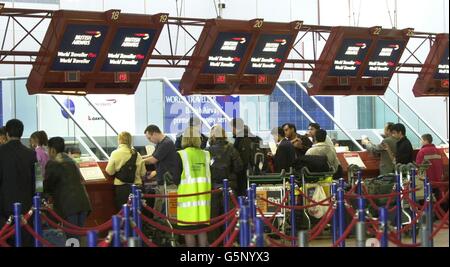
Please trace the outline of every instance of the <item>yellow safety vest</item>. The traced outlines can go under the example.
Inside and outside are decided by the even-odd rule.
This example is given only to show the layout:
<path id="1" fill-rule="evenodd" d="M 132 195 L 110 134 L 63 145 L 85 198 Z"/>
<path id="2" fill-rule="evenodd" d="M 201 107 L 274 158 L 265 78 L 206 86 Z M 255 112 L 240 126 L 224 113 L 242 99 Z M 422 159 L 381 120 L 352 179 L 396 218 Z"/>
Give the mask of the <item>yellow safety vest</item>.
<path id="1" fill-rule="evenodd" d="M 178 194 L 193 194 L 203 192 L 211 191 L 210 157 L 209 152 L 196 148 L 189 147 L 178 152 L 182 160 L 183 170 L 178 188 Z M 196 222 L 207 221 L 210 219 L 211 201 L 211 194 L 200 195 L 185 197 L 179 197 L 177 203 L 177 219 L 182 221 L 191 222 Z M 187 225 L 182 223 L 178 223 L 178 225 Z"/>

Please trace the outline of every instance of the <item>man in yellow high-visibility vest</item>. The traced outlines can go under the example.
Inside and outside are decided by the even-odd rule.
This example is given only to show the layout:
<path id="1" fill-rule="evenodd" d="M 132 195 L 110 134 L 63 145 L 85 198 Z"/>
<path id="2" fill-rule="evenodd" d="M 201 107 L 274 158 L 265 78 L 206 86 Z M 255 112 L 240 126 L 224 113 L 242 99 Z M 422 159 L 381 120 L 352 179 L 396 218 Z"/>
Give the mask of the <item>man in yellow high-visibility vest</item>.
<path id="1" fill-rule="evenodd" d="M 210 156 L 209 152 L 202 150 L 201 146 L 200 129 L 193 127 L 188 127 L 183 134 L 182 143 L 183 150 L 178 151 L 182 164 L 182 168 L 178 192 L 179 195 L 192 194 L 211 191 Z M 194 223 L 205 222 L 203 225 L 196 225 L 184 223 L 178 223 L 178 226 L 188 229 L 196 229 L 205 225 L 210 220 L 211 206 L 211 193 L 185 197 L 179 197 L 177 201 L 177 219 L 181 221 Z M 195 235 L 185 235 L 186 243 L 187 247 L 193 247 L 197 244 Z M 202 247 L 207 247 L 207 233 L 202 233 L 198 235 L 198 245 Z"/>

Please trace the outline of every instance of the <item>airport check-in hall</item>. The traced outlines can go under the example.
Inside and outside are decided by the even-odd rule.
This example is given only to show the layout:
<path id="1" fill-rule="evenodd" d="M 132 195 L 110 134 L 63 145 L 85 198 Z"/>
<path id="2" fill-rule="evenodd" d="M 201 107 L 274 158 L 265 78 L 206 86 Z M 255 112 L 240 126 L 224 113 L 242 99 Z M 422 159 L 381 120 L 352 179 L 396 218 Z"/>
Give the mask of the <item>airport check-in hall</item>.
<path id="1" fill-rule="evenodd" d="M 448 1 L 394 0 L 379 1 L 235 0 L 182 0 L 92 1 L 76 0 L 0 1 L 0 253 L 7 247 L 139 247 L 154 251 L 158 247 L 190 249 L 208 247 L 235 251 L 247 247 L 265 248 L 257 256 L 245 253 L 204 256 L 208 262 L 276 261 L 270 247 L 397 247 L 448 247 L 449 69 Z M 202 257 L 188 252 L 171 260 L 178 262 L 201 262 Z"/>

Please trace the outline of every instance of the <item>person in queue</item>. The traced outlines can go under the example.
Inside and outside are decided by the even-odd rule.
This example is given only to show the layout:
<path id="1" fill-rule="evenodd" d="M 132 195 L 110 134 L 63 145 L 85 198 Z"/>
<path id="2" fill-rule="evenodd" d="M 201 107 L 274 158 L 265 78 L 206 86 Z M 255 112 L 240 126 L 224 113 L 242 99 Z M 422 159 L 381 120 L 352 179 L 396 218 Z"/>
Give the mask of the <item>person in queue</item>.
<path id="1" fill-rule="evenodd" d="M 294 162 L 296 157 L 296 152 L 294 146 L 285 136 L 286 131 L 281 127 L 277 127 L 272 129 L 271 133 L 277 146 L 277 149 L 275 155 L 273 155 L 274 171 L 279 174 L 283 168 L 287 172 L 289 172 L 290 168 L 293 167 Z"/>
<path id="2" fill-rule="evenodd" d="M 191 117 L 189 120 L 189 124 L 188 127 L 195 127 L 201 131 L 201 121 L 199 118 L 195 117 Z M 208 141 L 208 137 L 201 133 L 200 132 L 201 144 L 201 148 L 204 149 L 206 148 Z M 175 145 L 177 151 L 182 149 L 181 142 L 182 138 L 182 134 L 178 134 L 176 138 Z"/>
<path id="3" fill-rule="evenodd" d="M 374 144 L 367 138 L 362 139 L 361 143 L 366 146 L 367 150 L 372 153 L 380 156 L 380 161 L 379 165 L 380 175 L 386 175 L 390 173 L 395 173 L 395 168 L 394 161 L 396 153 L 396 146 L 397 140 L 392 135 L 392 130 L 395 123 L 389 122 L 384 126 L 384 138 L 380 144 L 376 145 Z"/>
<path id="4" fill-rule="evenodd" d="M 400 123 L 396 123 L 398 124 L 393 125 L 392 132 L 392 137 L 393 137 L 397 140 L 396 147 L 395 161 L 394 164 L 399 164 L 397 163 L 406 164 L 413 162 L 413 148 L 411 143 L 407 137 L 406 136 L 406 129 L 404 125 Z"/>
<path id="5" fill-rule="evenodd" d="M 317 143 L 316 136 L 317 131 L 321 129 L 321 126 L 317 123 L 310 123 L 308 126 L 307 136 L 313 139 L 313 143 Z M 335 150 L 333 142 L 329 136 L 327 134 L 326 138 L 325 143 L 326 144 L 330 146 Z"/>
<path id="6" fill-rule="evenodd" d="M 21 139 L 24 129 L 24 125 L 20 120 L 12 119 L 7 122 L 5 126 L 5 130 L 8 142 L 0 146 L 0 225 L 4 225 L 9 217 L 13 215 L 13 203 L 22 203 L 22 213 L 28 212 L 32 205 L 32 200 L 36 189 L 35 176 L 35 172 L 34 168 L 37 161 L 36 152 L 22 144 Z M 32 246 L 32 240 L 31 235 L 22 230 L 22 240 L 24 246 Z M 9 244 L 13 245 L 13 240 L 8 240 Z"/>
<path id="7" fill-rule="evenodd" d="M 431 165 L 426 171 L 426 175 L 431 183 L 432 185 L 432 191 L 436 199 L 439 200 L 441 196 L 440 188 L 435 185 L 433 187 L 433 182 L 442 182 L 444 177 L 444 169 L 441 155 L 439 151 L 433 143 L 433 138 L 431 134 L 425 134 L 421 136 L 421 142 L 422 146 L 417 154 L 416 159 L 416 164 L 420 165 L 426 162 L 430 163 Z M 448 208 L 448 203 L 444 203 L 440 206 L 445 210 L 449 209 Z"/>
<path id="8" fill-rule="evenodd" d="M 7 141 L 6 131 L 5 127 L 0 127 L 0 145 L 5 144 Z"/>
<path id="9" fill-rule="evenodd" d="M 47 135 L 45 131 L 35 131 L 30 137 L 30 146 L 35 150 L 38 162 L 41 169 L 41 173 L 45 178 L 45 168 L 47 163 L 49 159 L 48 150 L 47 145 L 48 147 L 48 139 Z"/>
<path id="10" fill-rule="evenodd" d="M 238 151 L 227 140 L 225 130 L 220 125 L 216 125 L 211 128 L 209 142 L 210 146 L 206 150 L 210 152 L 211 158 L 211 164 L 210 168 L 211 170 L 212 188 L 215 189 L 222 188 L 224 179 L 228 179 L 230 188 L 236 193 L 237 187 L 237 175 L 243 170 L 243 164 Z M 220 192 L 212 195 L 211 210 L 211 217 L 216 217 L 223 214 L 223 194 Z M 221 231 L 220 227 L 208 233 L 209 242 L 212 242 L 220 236 Z"/>
<path id="11" fill-rule="evenodd" d="M 133 184 L 142 187 L 142 178 L 146 173 L 145 165 L 141 156 L 132 146 L 132 135 L 128 132 L 121 132 L 118 136 L 118 148 L 112 152 L 106 168 L 105 170 L 109 175 L 114 176 L 115 198 L 116 209 L 120 210 L 124 204 L 128 202 L 129 196 L 131 192 L 131 187 Z M 134 176 L 127 180 L 121 180 L 121 175 L 117 175 L 130 159 L 135 161 L 133 162 L 136 166 L 135 172 L 132 174 L 127 174 Z"/>
<path id="12" fill-rule="evenodd" d="M 244 122 L 241 118 L 233 118 L 230 123 L 234 140 L 235 140 L 233 145 L 239 153 L 241 159 L 244 167 L 237 177 L 237 190 L 236 192 L 238 196 L 246 195 L 247 183 L 247 169 L 251 166 L 254 159 L 254 155 L 251 150 L 249 146 L 252 144 L 258 145 L 262 142 L 261 138 L 251 133 L 249 128 Z"/>
<path id="13" fill-rule="evenodd" d="M 92 210 L 90 200 L 85 187 L 82 183 L 83 178 L 77 164 L 65 152 L 65 140 L 61 137 L 53 137 L 48 142 L 48 147 L 50 159 L 46 166 L 46 176 L 43 184 L 44 190 L 44 194 L 51 196 L 53 201 L 53 208 L 57 214 L 70 223 L 78 226 L 83 227 L 90 212 Z"/>
<path id="14" fill-rule="evenodd" d="M 301 135 L 297 133 L 297 130 L 295 125 L 291 123 L 284 123 L 282 127 L 285 137 L 291 142 L 295 149 L 296 157 L 297 158 L 304 156 L 307 150 L 312 147 L 313 144 L 311 140 L 305 135 Z"/>
<path id="15" fill-rule="evenodd" d="M 211 164 L 210 153 L 201 149 L 201 139 L 199 134 L 199 130 L 194 127 L 189 127 L 183 132 L 182 144 L 183 150 L 177 151 L 177 174 L 174 178 L 174 182 L 178 185 L 178 195 L 193 194 L 211 191 L 211 173 L 210 168 Z M 178 223 L 178 227 L 185 229 L 198 229 L 206 226 L 202 224 L 187 224 L 182 222 L 196 223 L 209 221 L 211 216 L 211 193 L 185 197 L 177 197 L 177 220 L 183 221 Z M 208 234 L 204 232 L 197 235 L 185 234 L 186 247 L 192 247 L 198 246 L 205 247 L 208 245 Z"/>
<path id="16" fill-rule="evenodd" d="M 311 155 L 322 156 L 326 156 L 327 158 L 327 162 L 330 169 L 333 168 L 337 172 L 340 164 L 335 151 L 334 146 L 330 146 L 330 145 L 326 143 L 327 132 L 322 129 L 320 129 L 315 131 L 315 137 L 316 143 L 306 152 L 306 156 Z"/>
<path id="17" fill-rule="evenodd" d="M 150 176 L 150 180 L 155 179 L 157 180 L 158 187 L 156 189 L 156 194 L 166 194 L 164 186 L 166 180 L 167 190 L 175 190 L 176 188 L 172 180 L 176 173 L 177 167 L 177 153 L 174 142 L 160 130 L 158 126 L 154 125 L 149 125 L 144 132 L 148 140 L 152 143 L 156 145 L 155 150 L 151 156 L 144 157 L 144 161 L 146 165 L 152 164 L 156 165 L 156 170 L 151 172 Z M 164 210 L 165 198 L 156 198 L 154 205 L 155 209 L 162 212 Z M 173 178 L 167 181 L 169 177 Z"/>

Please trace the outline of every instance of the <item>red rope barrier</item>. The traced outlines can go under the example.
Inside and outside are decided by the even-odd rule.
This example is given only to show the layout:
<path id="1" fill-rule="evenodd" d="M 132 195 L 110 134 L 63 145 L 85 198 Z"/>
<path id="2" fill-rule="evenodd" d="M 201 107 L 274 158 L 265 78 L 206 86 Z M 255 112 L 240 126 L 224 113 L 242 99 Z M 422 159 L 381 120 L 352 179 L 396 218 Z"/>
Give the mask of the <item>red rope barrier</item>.
<path id="1" fill-rule="evenodd" d="M 240 231 L 239 228 L 236 228 L 230 237 L 229 241 L 223 246 L 226 247 L 232 247 L 232 246 L 236 239 L 239 234 Z"/>
<path id="2" fill-rule="evenodd" d="M 230 216 L 226 218 L 222 221 L 216 224 L 197 230 L 185 230 L 173 229 L 169 227 L 160 224 L 141 214 L 141 218 L 147 223 L 153 226 L 158 229 L 169 233 L 180 234 L 189 234 L 196 235 L 202 233 L 211 231 L 218 228 L 235 215 L 236 214 L 230 214 Z"/>
<path id="3" fill-rule="evenodd" d="M 175 198 L 186 197 L 202 195 L 208 194 L 212 194 L 217 193 L 222 191 L 222 189 L 220 188 L 218 189 L 203 192 L 188 194 L 172 194 L 168 195 L 158 194 L 144 194 L 143 197 L 146 198 Z"/>
<path id="4" fill-rule="evenodd" d="M 93 231 L 103 232 L 107 230 L 111 229 L 112 225 L 112 219 L 111 219 L 104 223 L 95 227 L 90 228 L 88 227 L 80 227 L 69 222 L 65 220 L 60 216 L 53 210 L 48 208 L 43 209 L 49 212 L 49 214 L 53 217 L 60 223 L 64 224 L 66 227 L 73 228 L 73 230 L 84 231 L 90 231 L 95 230 Z M 119 215 L 123 213 L 121 212 L 120 211 Z"/>
<path id="5" fill-rule="evenodd" d="M 358 218 L 354 218 L 348 226 L 342 235 L 333 245 L 333 247 L 337 247 L 339 244 L 340 243 L 344 241 L 348 236 L 351 232 L 351 231 L 356 224 L 358 220 L 356 219 Z"/>
<path id="6" fill-rule="evenodd" d="M 266 237 L 266 238 L 269 242 L 272 248 L 273 247 L 289 247 L 289 246 L 278 242 L 269 237 Z"/>
<path id="7" fill-rule="evenodd" d="M 330 205 L 327 210 L 326 212 L 315 226 L 308 231 L 309 235 L 313 235 L 311 234 L 314 233 L 320 228 L 322 224 L 326 224 L 325 225 L 329 222 L 327 218 L 329 213 L 333 210 L 333 206 L 331 205 Z"/>
<path id="8" fill-rule="evenodd" d="M 317 224 L 320 225 L 316 232 L 309 237 L 308 241 L 311 241 L 315 239 L 319 236 L 320 233 L 322 233 L 326 226 L 326 223 L 330 221 L 332 218 L 336 210 L 335 209 L 331 209 L 331 210 L 327 215 L 326 219 L 325 219 L 323 225 Z M 310 232 L 312 233 L 312 229 Z"/>
<path id="9" fill-rule="evenodd" d="M 5 241 L 10 238 L 15 234 L 15 228 L 13 227 L 10 231 L 10 232 L 6 234 L 2 237 L 1 236 L 0 241 Z M 12 226 L 14 226 L 13 224 Z"/>
<path id="10" fill-rule="evenodd" d="M 22 227 L 36 239 L 40 242 L 46 247 L 56 247 L 37 233 L 35 232 L 33 228 L 32 228 L 27 224 L 25 223 Z"/>
<path id="11" fill-rule="evenodd" d="M 239 206 L 238 200 L 237 200 L 235 195 L 232 193 L 231 195 L 230 193 L 230 198 L 233 203 L 237 209 Z"/>
<path id="12" fill-rule="evenodd" d="M 209 221 L 195 222 L 189 222 L 178 220 L 174 218 L 172 218 L 146 205 L 143 205 L 144 209 L 145 209 L 154 214 L 158 217 L 164 220 L 168 220 L 174 223 L 178 223 L 196 225 L 214 223 L 223 219 L 231 214 L 236 212 L 236 208 L 226 213 L 210 219 Z"/>
<path id="13" fill-rule="evenodd" d="M 237 225 L 238 219 L 236 216 L 232 221 L 231 223 L 228 227 L 218 238 L 218 239 L 213 242 L 210 246 L 211 247 L 216 247 L 222 242 L 228 234 L 230 234 L 233 229 L 235 229 L 236 225 Z"/>
<path id="14" fill-rule="evenodd" d="M 103 241 L 99 243 L 98 242 L 98 247 L 109 247 L 111 244 L 111 242 L 109 242 L 105 240 Z"/>
<path id="15" fill-rule="evenodd" d="M 270 221 L 263 216 L 263 213 L 259 207 L 257 207 L 258 212 L 261 214 L 261 218 L 264 224 L 266 224 L 273 232 L 274 233 L 280 237 L 290 241 L 296 240 L 296 238 L 294 238 L 285 234 L 280 231 L 270 223 Z"/>
<path id="16" fill-rule="evenodd" d="M 157 245 L 147 238 L 143 232 L 138 228 L 136 224 L 133 223 L 133 227 L 132 228 L 136 233 L 148 247 L 158 247 Z"/>
<path id="17" fill-rule="evenodd" d="M 85 235 L 90 231 L 86 230 L 77 230 L 69 228 L 62 226 L 57 223 L 52 221 L 44 214 L 42 214 L 41 217 L 44 221 L 48 223 L 51 227 L 59 229 L 66 233 L 74 235 Z"/>
<path id="18" fill-rule="evenodd" d="M 430 239 L 432 239 L 437 235 L 439 231 L 443 229 L 447 221 L 448 224 L 449 214 L 449 212 L 447 211 L 443 218 L 442 218 L 440 223 L 436 228 L 431 235 Z"/>

